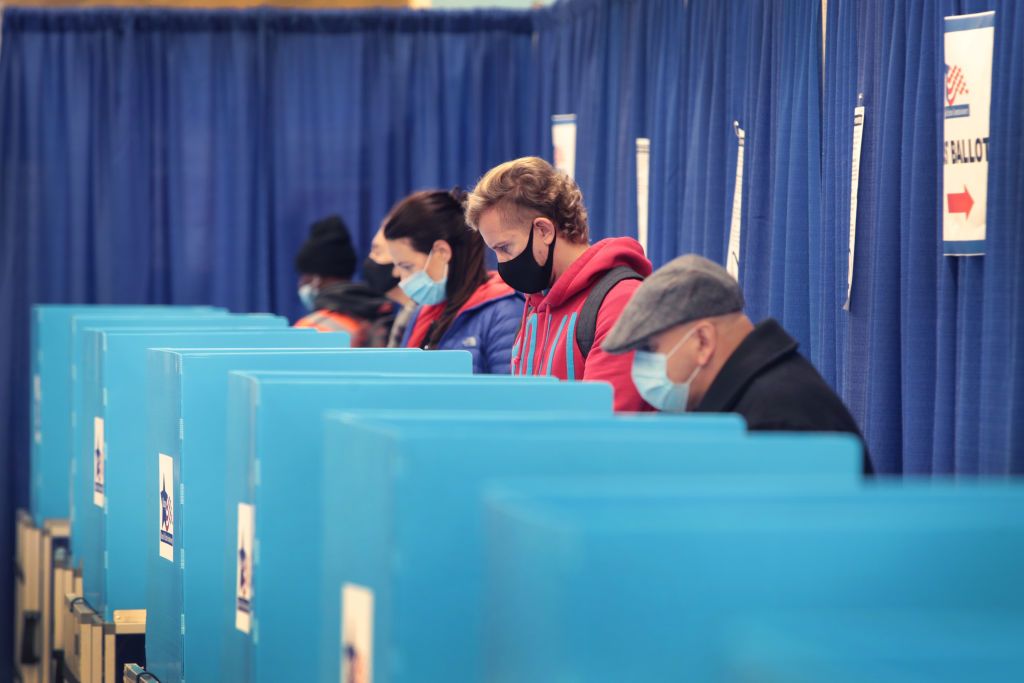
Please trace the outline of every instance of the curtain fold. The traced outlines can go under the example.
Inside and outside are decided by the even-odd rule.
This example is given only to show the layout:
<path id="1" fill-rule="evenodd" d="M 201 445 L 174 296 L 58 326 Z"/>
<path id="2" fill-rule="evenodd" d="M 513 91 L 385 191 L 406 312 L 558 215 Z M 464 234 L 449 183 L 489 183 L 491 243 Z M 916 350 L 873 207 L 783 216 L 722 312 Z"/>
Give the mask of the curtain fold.
<path id="1" fill-rule="evenodd" d="M 284 11 L 46 10 L 10 8 L 4 12 L 0 60 L 0 318 L 8 322 L 0 336 L 0 556 L 11 557 L 13 510 L 28 501 L 28 311 L 32 302 L 213 303 L 238 311 L 272 310 L 295 317 L 299 312 L 292 258 L 313 220 L 336 211 L 348 222 L 358 254 L 368 252 L 370 238 L 391 204 L 415 189 L 472 185 L 490 166 L 537 150 L 533 22 L 528 12 L 485 11 L 451 12 L 371 11 L 301 13 Z M 0 613 L 10 614 L 10 565 L 0 567 Z M 0 670 L 9 671 L 10 646 L 1 647 Z M 0 627 L 0 641 L 10 643 L 7 619 Z"/>

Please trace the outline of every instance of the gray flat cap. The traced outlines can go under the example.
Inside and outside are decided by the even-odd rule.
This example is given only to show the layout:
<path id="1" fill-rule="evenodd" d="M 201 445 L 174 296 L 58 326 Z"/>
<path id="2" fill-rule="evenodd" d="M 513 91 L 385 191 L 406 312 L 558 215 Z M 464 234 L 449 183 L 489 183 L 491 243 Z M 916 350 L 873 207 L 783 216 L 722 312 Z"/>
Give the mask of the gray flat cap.
<path id="1" fill-rule="evenodd" d="M 640 347 L 654 335 L 686 322 L 742 311 L 744 307 L 744 298 L 738 283 L 723 267 L 701 256 L 689 254 L 675 259 L 656 271 L 642 283 L 601 346 L 604 350 L 611 353 L 624 353 Z"/>

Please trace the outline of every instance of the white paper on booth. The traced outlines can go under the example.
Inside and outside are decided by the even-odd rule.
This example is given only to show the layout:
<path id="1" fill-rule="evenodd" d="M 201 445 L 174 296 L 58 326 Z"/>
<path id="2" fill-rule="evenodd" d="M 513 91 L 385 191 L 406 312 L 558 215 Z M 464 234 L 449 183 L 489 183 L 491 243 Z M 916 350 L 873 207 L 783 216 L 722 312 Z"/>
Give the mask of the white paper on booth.
<path id="1" fill-rule="evenodd" d="M 40 374 L 36 373 L 33 377 L 33 433 L 35 444 L 42 444 L 41 415 L 42 387 Z"/>
<path id="2" fill-rule="evenodd" d="M 104 507 L 105 485 L 105 467 L 106 467 L 104 439 L 104 419 L 100 417 L 94 417 L 93 459 L 92 467 L 93 475 L 93 500 L 94 504 L 100 507 Z"/>
<path id="3" fill-rule="evenodd" d="M 342 588 L 341 671 L 341 683 L 372 683 L 374 604 L 374 594 L 369 588 L 353 584 L 344 584 Z"/>
<path id="4" fill-rule="evenodd" d="M 173 562 L 174 538 L 174 492 L 173 459 L 170 455 L 159 454 L 159 498 L 160 503 L 158 512 L 159 530 L 159 552 L 161 557 Z"/>
<path id="5" fill-rule="evenodd" d="M 238 528 L 236 554 L 236 610 L 235 621 L 236 629 L 249 635 L 251 627 L 251 615 L 253 592 L 253 558 L 255 537 L 254 532 L 254 508 L 252 504 L 238 503 Z"/>

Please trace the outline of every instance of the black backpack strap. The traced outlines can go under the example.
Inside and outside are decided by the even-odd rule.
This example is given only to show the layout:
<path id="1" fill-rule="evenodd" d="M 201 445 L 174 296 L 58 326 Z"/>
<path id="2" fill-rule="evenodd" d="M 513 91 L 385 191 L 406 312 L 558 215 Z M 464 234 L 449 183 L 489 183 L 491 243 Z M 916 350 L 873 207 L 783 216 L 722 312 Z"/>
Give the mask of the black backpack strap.
<path id="1" fill-rule="evenodd" d="M 627 266 L 619 266 L 607 272 L 589 292 L 580 312 L 575 330 L 576 343 L 584 358 L 588 356 L 595 340 L 598 315 L 605 298 L 616 285 L 625 280 L 644 280 L 643 276 Z"/>

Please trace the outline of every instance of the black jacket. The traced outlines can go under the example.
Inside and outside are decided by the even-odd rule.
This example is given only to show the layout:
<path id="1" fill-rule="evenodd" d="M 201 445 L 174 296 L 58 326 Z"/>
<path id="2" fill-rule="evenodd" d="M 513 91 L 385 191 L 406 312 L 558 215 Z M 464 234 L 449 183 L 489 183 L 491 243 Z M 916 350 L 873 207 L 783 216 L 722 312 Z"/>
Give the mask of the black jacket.
<path id="1" fill-rule="evenodd" d="M 841 432 L 855 434 L 864 442 L 856 423 L 842 401 L 829 386 L 809 361 L 797 352 L 798 343 L 774 320 L 770 319 L 759 324 L 728 359 L 695 410 L 699 412 L 735 412 L 744 417 L 751 431 L 775 430 L 788 431 Z M 864 473 L 872 473 L 872 468 L 865 444 Z"/>
<path id="2" fill-rule="evenodd" d="M 364 330 L 359 340 L 353 340 L 353 345 L 377 348 L 387 346 L 389 334 L 397 314 L 397 306 L 390 300 L 378 294 L 362 283 L 340 282 L 329 285 L 321 290 L 315 300 L 315 310 L 327 310 L 347 316 L 365 324 Z"/>

